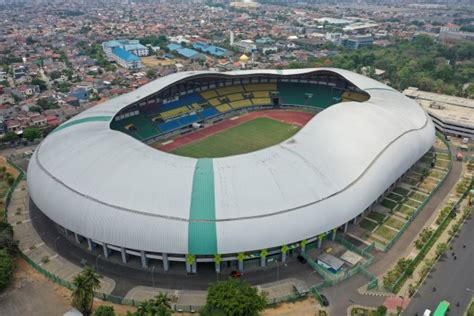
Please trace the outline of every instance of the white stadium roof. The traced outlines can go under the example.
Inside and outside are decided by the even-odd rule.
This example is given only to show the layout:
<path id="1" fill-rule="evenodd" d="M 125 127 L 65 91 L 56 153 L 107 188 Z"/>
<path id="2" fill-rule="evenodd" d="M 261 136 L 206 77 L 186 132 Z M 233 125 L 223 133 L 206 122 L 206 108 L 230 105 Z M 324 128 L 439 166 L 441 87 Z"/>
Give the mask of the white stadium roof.
<path id="1" fill-rule="evenodd" d="M 340 69 L 323 68 L 291 70 L 254 70 L 219 73 L 230 78 L 234 76 L 268 74 L 281 76 L 329 71 L 339 74 L 371 96 L 367 102 L 345 102 L 334 105 L 319 113 L 294 136 L 280 144 L 254 152 L 222 158 L 198 159 L 178 156 L 157 150 L 121 132 L 110 129 L 110 121 L 117 112 L 132 103 L 153 94 L 179 80 L 216 73 L 212 72 L 181 72 L 158 79 L 130 93 L 113 99 L 87 110 L 65 123 L 43 141 L 33 155 L 28 170 L 28 183 L 32 201 L 52 220 L 72 231 L 100 242 L 132 249 L 177 254 L 227 254 L 275 247 L 313 237 L 339 226 L 352 219 L 370 205 L 430 148 L 435 136 L 433 123 L 416 103 L 390 87 L 363 76 Z M 197 242 L 204 245 L 196 250 L 189 244 Z"/>

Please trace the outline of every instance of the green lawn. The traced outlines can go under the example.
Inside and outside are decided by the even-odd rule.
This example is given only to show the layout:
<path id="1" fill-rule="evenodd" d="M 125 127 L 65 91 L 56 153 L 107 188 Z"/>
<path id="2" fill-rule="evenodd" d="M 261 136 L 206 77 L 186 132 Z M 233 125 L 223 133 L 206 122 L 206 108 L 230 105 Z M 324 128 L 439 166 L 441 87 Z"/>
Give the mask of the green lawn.
<path id="1" fill-rule="evenodd" d="M 172 151 L 173 154 L 197 158 L 208 158 L 223 157 L 251 152 L 281 143 L 296 133 L 299 129 L 299 127 L 279 121 L 268 118 L 258 118 L 251 121 L 245 122 L 239 125 L 210 136 L 204 139 L 176 149 Z"/>
<path id="2" fill-rule="evenodd" d="M 424 194 L 419 192 L 412 192 L 409 196 L 409 197 L 418 201 L 423 202 L 427 197 L 428 196 Z"/>
<path id="3" fill-rule="evenodd" d="M 403 203 L 404 205 L 408 205 L 413 207 L 416 208 L 417 208 L 422 204 L 412 199 L 406 199 Z"/>
<path id="4" fill-rule="evenodd" d="M 412 208 L 405 205 L 402 205 L 395 209 L 395 211 L 400 212 L 406 215 L 411 216 L 415 211 L 416 210 Z"/>
<path id="5" fill-rule="evenodd" d="M 404 197 L 395 193 L 390 193 L 387 197 L 390 199 L 398 202 L 402 200 L 403 198 Z"/>
<path id="6" fill-rule="evenodd" d="M 396 231 L 393 230 L 383 225 L 382 225 L 373 233 L 375 233 L 380 236 L 389 241 L 396 235 Z"/>
<path id="7" fill-rule="evenodd" d="M 406 189 L 401 187 L 396 187 L 393 191 L 401 195 L 406 196 L 409 192 L 410 191 Z"/>
<path id="8" fill-rule="evenodd" d="M 371 232 L 378 224 L 372 221 L 368 220 L 364 218 L 363 220 L 359 222 L 359 226 L 366 230 L 370 231 Z"/>
<path id="9" fill-rule="evenodd" d="M 380 223 L 385 219 L 385 215 L 377 212 L 375 211 L 371 211 L 367 216 L 368 218 L 372 219 L 377 222 Z"/>
<path id="10" fill-rule="evenodd" d="M 392 210 L 397 204 L 396 202 L 390 200 L 384 199 L 381 203 L 381 205 L 388 208 Z"/>
<path id="11" fill-rule="evenodd" d="M 388 226 L 392 227 L 398 230 L 400 230 L 403 226 L 405 223 L 405 222 L 393 217 L 391 217 L 387 219 L 387 220 L 384 224 Z"/>

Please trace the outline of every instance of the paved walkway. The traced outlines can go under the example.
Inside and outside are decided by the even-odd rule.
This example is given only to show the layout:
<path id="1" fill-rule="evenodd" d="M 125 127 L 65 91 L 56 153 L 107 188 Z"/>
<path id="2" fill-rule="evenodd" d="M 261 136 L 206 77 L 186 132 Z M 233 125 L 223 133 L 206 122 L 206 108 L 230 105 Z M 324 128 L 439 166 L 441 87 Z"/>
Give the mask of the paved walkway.
<path id="1" fill-rule="evenodd" d="M 71 283 L 73 279 L 82 269 L 81 267 L 72 263 L 60 256 L 52 249 L 45 244 L 33 227 L 31 221 L 30 214 L 28 210 L 29 198 L 26 186 L 26 181 L 22 180 L 12 194 L 11 202 L 8 208 L 8 221 L 13 227 L 15 239 L 19 241 L 19 249 L 37 264 L 47 271 Z M 111 293 L 115 286 L 115 281 L 105 276 L 101 281 L 101 292 L 107 293 Z"/>

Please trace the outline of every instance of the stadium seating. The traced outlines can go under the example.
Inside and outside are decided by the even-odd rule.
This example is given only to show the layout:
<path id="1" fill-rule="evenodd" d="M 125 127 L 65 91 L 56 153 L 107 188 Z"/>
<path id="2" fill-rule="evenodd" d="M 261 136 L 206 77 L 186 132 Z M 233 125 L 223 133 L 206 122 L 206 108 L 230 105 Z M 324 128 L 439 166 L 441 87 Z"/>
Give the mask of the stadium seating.
<path id="1" fill-rule="evenodd" d="M 252 106 L 252 104 L 250 100 L 239 100 L 241 101 L 237 101 L 231 102 L 229 103 L 232 108 L 235 109 L 241 108 L 244 107 Z"/>
<path id="2" fill-rule="evenodd" d="M 270 98 L 255 98 L 251 100 L 253 104 L 253 105 L 258 106 L 267 106 L 272 105 L 272 102 Z"/>
<path id="3" fill-rule="evenodd" d="M 267 91 L 256 91 L 252 93 L 254 98 L 269 98 L 269 92 Z"/>
<path id="4" fill-rule="evenodd" d="M 336 103 L 341 94 L 341 91 L 330 86 L 309 84 L 307 83 L 280 83 L 278 86 L 278 90 L 283 104 L 290 105 L 298 105 L 311 106 L 321 108 L 326 108 Z"/>
<path id="5" fill-rule="evenodd" d="M 273 83 L 269 83 L 267 84 L 252 84 L 244 85 L 245 90 L 249 92 L 258 91 L 277 91 L 277 84 Z"/>
<path id="6" fill-rule="evenodd" d="M 215 98 L 208 100 L 209 104 L 210 104 L 215 107 L 219 106 L 221 104 L 221 100 L 220 102 L 219 98 Z"/>
<path id="7" fill-rule="evenodd" d="M 216 108 L 220 113 L 224 113 L 229 111 L 233 109 L 227 104 L 221 104 L 223 105 L 216 106 Z"/>
<path id="8" fill-rule="evenodd" d="M 200 93 L 202 97 L 206 100 L 217 97 L 218 96 L 216 91 L 214 90 L 208 90 Z"/>
<path id="9" fill-rule="evenodd" d="M 234 85 L 236 86 L 232 86 L 224 87 L 216 89 L 217 93 L 222 96 L 229 94 L 235 93 L 239 93 L 244 92 L 244 90 L 243 86 L 239 85 Z"/>
<path id="10" fill-rule="evenodd" d="M 114 121 L 111 128 L 120 130 L 142 141 L 153 137 L 159 135 L 159 130 L 155 127 L 151 121 L 141 114 L 123 119 L 119 121 Z"/>
<path id="11" fill-rule="evenodd" d="M 165 133 L 170 132 L 175 130 L 192 124 L 200 120 L 199 116 L 195 114 L 193 115 L 188 115 L 165 122 L 158 125 L 158 127 L 161 131 Z"/>
<path id="12" fill-rule="evenodd" d="M 112 123 L 115 129 L 119 129 L 132 136 L 141 140 L 146 140 L 162 133 L 168 133 L 190 125 L 201 120 L 209 119 L 227 112 L 253 106 L 272 106 L 271 92 L 279 93 L 283 105 L 308 106 L 326 108 L 340 101 L 364 101 L 368 98 L 365 94 L 351 91 L 343 92 L 339 89 L 324 85 L 318 85 L 307 83 L 285 82 L 282 83 L 269 83 L 228 86 L 192 94 L 182 97 L 178 100 L 159 105 L 147 105 L 141 110 L 141 114 Z"/>
<path id="13" fill-rule="evenodd" d="M 370 98 L 366 95 L 365 94 L 351 91 L 345 91 L 342 95 L 341 97 L 343 102 L 350 101 L 363 102 L 369 99 Z"/>
<path id="14" fill-rule="evenodd" d="M 200 113 L 199 114 L 202 118 L 206 119 L 211 118 L 219 114 L 219 111 L 214 108 L 206 108 Z"/>
<path id="15" fill-rule="evenodd" d="M 167 120 L 171 118 L 179 116 L 188 112 L 190 112 L 190 110 L 187 106 L 183 106 L 181 107 L 172 109 L 172 110 L 161 112 L 159 116 L 164 120 Z"/>
<path id="16" fill-rule="evenodd" d="M 243 93 L 238 93 L 234 94 L 230 94 L 226 96 L 229 100 L 230 101 L 236 101 L 244 99 L 243 95 L 241 94 Z"/>

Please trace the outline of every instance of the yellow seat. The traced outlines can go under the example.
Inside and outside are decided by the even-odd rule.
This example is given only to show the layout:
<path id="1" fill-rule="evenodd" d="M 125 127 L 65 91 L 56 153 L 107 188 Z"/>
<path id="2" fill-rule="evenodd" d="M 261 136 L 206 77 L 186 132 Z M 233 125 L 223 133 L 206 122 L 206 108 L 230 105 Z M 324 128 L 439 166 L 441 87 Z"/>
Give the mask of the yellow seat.
<path id="1" fill-rule="evenodd" d="M 209 91 L 204 91 L 200 93 L 203 98 L 207 100 L 213 98 L 217 97 L 217 94 L 215 90 L 207 90 Z"/>
<path id="2" fill-rule="evenodd" d="M 223 105 L 216 106 L 216 109 L 221 113 L 222 113 L 232 110 L 232 108 L 227 104 L 221 104 Z"/>
<path id="3" fill-rule="evenodd" d="M 211 105 L 215 107 L 221 105 L 221 101 L 217 98 L 214 98 L 207 101 L 211 104 Z"/>
<path id="4" fill-rule="evenodd" d="M 230 104 L 232 108 L 236 109 L 244 107 L 247 107 L 252 105 L 252 102 L 249 100 L 241 100 L 239 101 L 232 102 L 228 103 Z"/>
<path id="5" fill-rule="evenodd" d="M 216 89 L 217 93 L 222 96 L 235 93 L 240 93 L 244 91 L 243 87 L 240 85 L 235 85 L 237 86 L 232 86 L 224 87 Z"/>
<path id="6" fill-rule="evenodd" d="M 252 92 L 253 91 L 266 91 L 264 90 L 271 91 L 275 91 L 277 90 L 277 86 L 276 83 L 263 83 L 261 84 L 249 84 L 244 86 L 246 91 Z"/>
<path id="7" fill-rule="evenodd" d="M 242 94 L 243 93 L 239 93 L 235 94 L 230 94 L 226 96 L 229 100 L 230 101 L 235 101 L 242 100 L 244 98 Z"/>
<path id="8" fill-rule="evenodd" d="M 166 120 L 173 117 L 181 115 L 190 111 L 188 107 L 184 106 L 182 107 L 181 107 L 166 111 L 160 113 L 160 116 L 165 120 Z"/>
<path id="9" fill-rule="evenodd" d="M 255 98 L 268 98 L 269 96 L 269 92 L 267 91 L 257 91 L 253 92 L 254 99 Z"/>
<path id="10" fill-rule="evenodd" d="M 271 99 L 269 98 L 253 98 L 252 101 L 253 105 L 260 106 L 271 105 Z"/>

